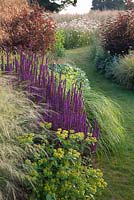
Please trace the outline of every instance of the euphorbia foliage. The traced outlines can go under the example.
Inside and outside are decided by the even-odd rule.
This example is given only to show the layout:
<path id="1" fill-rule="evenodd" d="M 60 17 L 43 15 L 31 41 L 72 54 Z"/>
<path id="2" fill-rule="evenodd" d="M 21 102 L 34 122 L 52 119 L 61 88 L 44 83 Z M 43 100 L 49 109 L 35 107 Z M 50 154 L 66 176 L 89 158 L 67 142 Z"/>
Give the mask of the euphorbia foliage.
<path id="1" fill-rule="evenodd" d="M 2 55 L 1 60 L 1 70 L 5 72 L 12 73 L 17 73 L 17 79 L 21 82 L 25 82 L 26 87 L 27 91 L 31 94 L 32 98 L 39 104 L 44 106 L 44 111 L 43 115 L 44 121 L 51 122 L 52 124 L 52 129 L 56 131 L 59 127 L 65 130 L 73 130 L 76 132 L 84 132 L 86 136 L 89 131 L 93 131 L 94 136 L 97 138 L 99 133 L 97 124 L 95 121 L 95 129 L 93 130 L 90 124 L 87 120 L 86 112 L 85 111 L 83 99 L 81 85 L 79 91 L 74 83 L 72 86 L 72 88 L 67 91 L 66 86 L 66 80 L 62 80 L 62 73 L 59 74 L 59 77 L 56 76 L 54 72 L 54 65 L 52 71 L 48 67 L 48 63 L 44 64 L 43 60 L 39 65 L 39 57 L 35 54 L 29 52 L 26 54 L 20 51 L 19 55 L 15 55 L 11 58 L 8 51 Z M 46 112 L 47 109 L 50 112 Z"/>

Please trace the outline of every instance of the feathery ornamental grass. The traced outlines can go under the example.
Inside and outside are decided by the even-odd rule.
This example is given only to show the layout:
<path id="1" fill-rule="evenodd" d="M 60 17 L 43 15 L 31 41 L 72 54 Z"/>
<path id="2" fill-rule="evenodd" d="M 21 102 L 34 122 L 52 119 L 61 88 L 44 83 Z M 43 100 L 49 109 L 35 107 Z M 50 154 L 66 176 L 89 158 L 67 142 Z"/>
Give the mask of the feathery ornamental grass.
<path id="1" fill-rule="evenodd" d="M 18 141 L 16 137 L 24 133 L 29 132 L 35 129 L 35 123 L 39 116 L 35 109 L 35 105 L 31 101 L 27 99 L 23 92 L 13 90 L 9 85 L 5 78 L 0 77 L 0 200 L 18 200 L 27 199 L 27 189 L 25 186 L 25 179 L 24 181 L 25 176 L 24 172 L 22 168 L 23 163 L 26 152 L 20 147 Z"/>

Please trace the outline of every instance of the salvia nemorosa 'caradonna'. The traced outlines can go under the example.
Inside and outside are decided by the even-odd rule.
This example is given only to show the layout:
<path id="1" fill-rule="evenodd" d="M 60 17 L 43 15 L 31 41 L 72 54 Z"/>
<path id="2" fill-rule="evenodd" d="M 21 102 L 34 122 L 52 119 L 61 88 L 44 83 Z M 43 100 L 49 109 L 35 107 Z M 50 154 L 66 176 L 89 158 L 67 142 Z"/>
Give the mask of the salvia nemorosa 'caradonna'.
<path id="1" fill-rule="evenodd" d="M 82 95 L 82 89 L 81 85 L 79 90 L 74 83 L 72 86 L 72 88 L 67 91 L 66 80 L 62 80 L 62 71 L 57 78 L 57 76 L 54 71 L 54 65 L 52 71 L 48 67 L 48 63 L 43 61 L 43 56 L 41 61 L 39 64 L 39 58 L 36 54 L 29 51 L 25 53 L 21 50 L 19 53 L 15 54 L 11 57 L 9 52 L 7 50 L 2 53 L 0 65 L 1 71 L 5 72 L 9 74 L 15 74 L 19 82 L 26 82 L 26 89 L 33 98 L 35 102 L 43 106 L 44 106 L 44 110 L 49 110 L 49 112 L 44 112 L 43 117 L 44 121 L 52 123 L 52 130 L 56 130 L 61 127 L 64 130 L 73 130 L 76 132 L 85 132 L 85 138 L 88 132 L 92 132 L 94 137 L 98 138 L 99 134 L 99 130 L 98 125 L 96 120 L 95 120 L 93 129 L 90 123 L 87 119 L 84 103 Z M 92 151 L 96 151 L 96 143 L 92 147 Z"/>

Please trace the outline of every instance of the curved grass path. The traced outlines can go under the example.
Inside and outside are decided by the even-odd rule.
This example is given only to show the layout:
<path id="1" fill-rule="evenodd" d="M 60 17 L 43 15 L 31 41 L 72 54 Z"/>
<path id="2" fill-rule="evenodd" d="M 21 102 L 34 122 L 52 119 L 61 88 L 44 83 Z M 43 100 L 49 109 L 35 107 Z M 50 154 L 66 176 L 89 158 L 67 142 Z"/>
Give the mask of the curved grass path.
<path id="1" fill-rule="evenodd" d="M 106 189 L 102 196 L 96 200 L 134 200 L 134 92 L 125 89 L 108 80 L 101 75 L 96 72 L 93 61 L 91 61 L 89 57 L 90 51 L 89 47 L 82 48 L 71 50 L 66 51 L 66 60 L 72 60 L 77 66 L 85 71 L 89 80 L 90 80 L 91 86 L 96 92 L 98 91 L 102 93 L 106 96 L 109 97 L 120 105 L 124 116 L 124 125 L 127 134 L 125 151 L 121 157 L 113 157 L 108 160 L 107 158 L 101 158 L 98 163 L 99 163 L 99 167 L 103 170 L 105 178 L 108 184 L 107 191 Z"/>

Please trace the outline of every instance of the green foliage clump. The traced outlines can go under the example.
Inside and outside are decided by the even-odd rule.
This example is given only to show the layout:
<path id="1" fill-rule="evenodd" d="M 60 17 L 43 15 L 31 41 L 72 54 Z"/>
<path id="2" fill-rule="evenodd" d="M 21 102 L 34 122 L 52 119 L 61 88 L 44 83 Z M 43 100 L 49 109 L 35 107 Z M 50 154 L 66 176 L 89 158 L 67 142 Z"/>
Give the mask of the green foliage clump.
<path id="1" fill-rule="evenodd" d="M 103 46 L 102 43 L 102 42 L 98 33 L 94 33 L 94 35 L 92 35 L 92 41 L 90 49 L 90 54 L 89 56 L 91 60 L 93 60 L 95 66 L 98 72 L 103 74 L 108 78 L 113 78 L 113 67 L 114 63 L 118 62 L 119 58 L 118 56 L 112 55 L 111 56 L 110 52 L 106 51 Z"/>
<path id="2" fill-rule="evenodd" d="M 96 63 L 97 62 L 99 61 L 97 60 L 101 60 L 101 58 L 105 57 L 104 54 L 105 56 L 105 51 L 103 47 L 102 48 L 102 44 L 100 38 L 100 37 L 97 31 L 94 31 L 91 35 L 91 39 L 90 50 L 89 57 L 92 61 Z M 103 58 L 102 60 L 104 60 Z"/>
<path id="3" fill-rule="evenodd" d="M 90 44 L 90 32 L 88 31 L 84 31 L 76 29 L 69 28 L 64 30 L 65 39 L 65 43 L 64 45 L 65 49 L 71 49 L 81 47 L 86 46 Z"/>
<path id="4" fill-rule="evenodd" d="M 54 47 L 55 51 L 55 56 L 58 57 L 62 57 L 64 54 L 64 49 L 65 51 L 64 46 L 65 40 L 64 35 L 64 31 L 62 30 L 58 30 L 56 31 L 55 42 L 55 49 Z"/>
<path id="5" fill-rule="evenodd" d="M 73 65 L 67 64 L 55 64 L 54 68 L 55 72 L 57 72 L 59 74 L 61 70 L 62 72 L 62 77 L 63 81 L 65 78 L 67 81 L 67 87 L 69 90 L 72 86 L 72 84 L 76 84 L 79 89 L 80 85 L 81 84 L 86 86 L 84 87 L 88 86 L 89 88 L 89 82 L 85 74 L 85 72 L 78 68 L 71 66 Z"/>
<path id="6" fill-rule="evenodd" d="M 32 184 L 31 185 L 32 193 L 30 199 L 33 200 L 49 199 L 53 200 L 64 199 L 68 200 L 87 199 L 94 199 L 95 195 L 106 187 L 106 182 L 104 181 L 102 172 L 98 169 L 93 169 L 91 166 L 91 154 L 90 145 L 97 141 L 90 134 L 84 139 L 84 133 L 80 132 L 74 134 L 74 130 L 67 131 L 59 128 L 56 133 L 48 133 L 46 132 L 40 135 L 32 135 L 34 134 L 27 135 L 27 134 L 19 138 L 20 143 L 24 149 L 29 149 L 29 152 L 33 152 L 28 154 L 28 158 L 25 162 L 25 167 L 28 173 L 27 177 Z"/>
<path id="7" fill-rule="evenodd" d="M 113 77 L 116 82 L 130 89 L 134 89 L 134 55 L 128 54 L 130 55 L 123 56 L 125 57 L 120 57 L 119 61 L 113 66 Z"/>

